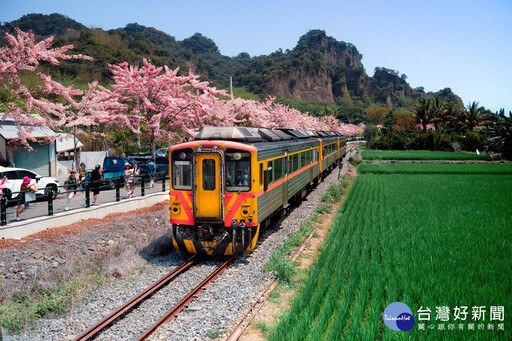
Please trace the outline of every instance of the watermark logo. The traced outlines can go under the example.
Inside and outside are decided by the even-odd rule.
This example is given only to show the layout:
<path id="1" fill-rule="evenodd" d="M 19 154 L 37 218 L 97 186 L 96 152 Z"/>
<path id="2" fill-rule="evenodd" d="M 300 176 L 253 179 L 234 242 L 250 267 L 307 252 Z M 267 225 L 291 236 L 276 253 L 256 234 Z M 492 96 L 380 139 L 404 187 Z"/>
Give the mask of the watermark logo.
<path id="1" fill-rule="evenodd" d="M 405 303 L 399 302 L 395 302 L 388 305 L 384 311 L 383 316 L 384 322 L 388 328 L 397 331 L 408 331 L 412 329 L 415 324 L 415 320 L 412 314 L 411 310 Z"/>

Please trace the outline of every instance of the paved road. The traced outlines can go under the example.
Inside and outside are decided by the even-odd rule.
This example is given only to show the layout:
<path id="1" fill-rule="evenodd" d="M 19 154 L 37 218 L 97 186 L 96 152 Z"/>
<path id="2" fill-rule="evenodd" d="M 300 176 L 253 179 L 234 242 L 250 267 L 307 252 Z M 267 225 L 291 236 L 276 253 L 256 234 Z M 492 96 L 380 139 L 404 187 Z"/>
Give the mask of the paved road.
<path id="1" fill-rule="evenodd" d="M 37 201 L 35 202 L 31 202 L 29 208 L 20 215 L 20 221 L 42 216 L 48 215 L 48 201 Z M 57 197 L 53 202 L 53 213 L 56 214 L 60 212 L 64 212 L 67 205 L 67 194 L 63 193 L 59 193 Z M 71 210 L 84 207 L 85 203 L 85 191 L 77 191 L 73 198 L 70 201 L 70 206 Z M 116 201 L 116 190 L 103 190 L 98 195 L 98 203 L 103 203 Z M 16 205 L 12 206 L 7 207 L 7 224 L 15 221 Z M 162 180 L 155 182 L 155 187 L 150 189 L 146 188 L 144 194 L 148 194 L 162 192 Z M 134 193 L 136 197 L 141 195 L 141 183 L 137 183 Z M 122 186 L 120 189 L 120 195 L 121 201 L 125 199 L 126 192 Z M 166 180 L 165 186 L 165 190 L 169 192 L 169 180 Z M 92 207 L 93 201 L 93 196 L 91 191 L 90 196 L 90 204 Z M 59 179 L 59 183 L 63 184 L 65 179 Z M 59 188 L 61 192 L 65 191 L 64 188 Z M 145 185 L 149 184 L 147 181 Z"/>

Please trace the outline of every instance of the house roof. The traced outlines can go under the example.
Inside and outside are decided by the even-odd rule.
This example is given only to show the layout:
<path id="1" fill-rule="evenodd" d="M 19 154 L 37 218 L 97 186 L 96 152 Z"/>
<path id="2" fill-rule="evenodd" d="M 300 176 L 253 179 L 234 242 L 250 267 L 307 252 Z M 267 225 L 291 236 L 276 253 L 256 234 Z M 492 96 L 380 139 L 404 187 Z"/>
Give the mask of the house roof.
<path id="1" fill-rule="evenodd" d="M 31 129 L 31 136 L 35 138 L 55 137 L 59 135 L 49 128 L 44 126 L 22 126 L 22 129 Z M 2 123 L 0 126 L 0 135 L 6 140 L 10 140 L 18 138 L 19 129 L 17 126 L 7 123 Z"/>
<path id="2" fill-rule="evenodd" d="M 73 145 L 75 145 L 74 141 L 76 141 L 76 148 L 79 149 L 83 147 L 84 145 L 77 139 L 72 136 L 67 137 L 69 136 L 66 134 L 59 134 L 59 136 L 56 140 L 56 149 L 57 153 L 59 153 L 74 150 L 75 146 Z"/>

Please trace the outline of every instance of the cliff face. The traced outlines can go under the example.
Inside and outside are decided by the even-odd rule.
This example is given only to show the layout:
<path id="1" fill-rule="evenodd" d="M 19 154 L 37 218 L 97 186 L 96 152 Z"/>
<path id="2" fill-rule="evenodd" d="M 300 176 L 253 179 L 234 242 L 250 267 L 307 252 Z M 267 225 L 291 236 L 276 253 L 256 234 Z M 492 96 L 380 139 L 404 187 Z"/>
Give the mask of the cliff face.
<path id="1" fill-rule="evenodd" d="M 289 68 L 285 67 L 281 69 L 277 77 L 270 77 L 271 94 L 280 97 L 288 97 L 308 101 L 330 104 L 334 103 L 334 97 L 349 96 L 351 88 L 356 90 L 365 82 L 366 76 L 362 63 L 362 56 L 352 44 L 338 41 L 331 37 L 326 36 L 324 31 L 314 30 L 301 37 L 296 47 L 286 55 L 292 61 L 293 67 Z"/>
<path id="2" fill-rule="evenodd" d="M 265 56 L 263 64 L 267 67 L 258 67 L 257 77 L 249 81 L 249 88 L 252 81 L 260 79 L 268 84 L 262 87 L 265 92 L 278 97 L 294 98 L 299 100 L 329 104 L 335 103 L 337 97 L 347 98 L 365 103 L 377 103 L 386 104 L 390 107 L 412 107 L 417 98 L 427 95 L 420 90 L 416 91 L 407 83 L 405 75 L 399 76 L 397 71 L 384 68 L 377 68 L 373 77 L 368 76 L 362 64 L 362 56 L 352 44 L 338 41 L 331 37 L 326 36 L 324 31 L 314 30 L 301 37 L 296 47 L 285 54 Z M 458 99 L 448 88 L 451 95 L 446 93 L 446 89 L 436 93 L 444 97 Z M 258 63 L 258 58 L 248 69 Z"/>
<path id="3" fill-rule="evenodd" d="M 299 99 L 305 101 L 309 101 L 321 103 L 334 104 L 334 96 L 332 90 L 332 82 L 326 70 L 320 69 L 312 76 L 312 74 L 302 69 L 294 70 L 273 81 L 272 86 L 274 89 L 273 95 L 277 97 L 286 97 Z"/>

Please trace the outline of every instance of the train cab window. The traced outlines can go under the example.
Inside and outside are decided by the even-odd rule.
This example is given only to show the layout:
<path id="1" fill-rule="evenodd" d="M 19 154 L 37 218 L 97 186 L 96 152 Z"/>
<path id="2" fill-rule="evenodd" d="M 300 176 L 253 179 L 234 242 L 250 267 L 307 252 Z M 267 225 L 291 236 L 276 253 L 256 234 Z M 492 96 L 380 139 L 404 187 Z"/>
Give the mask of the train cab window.
<path id="1" fill-rule="evenodd" d="M 305 159 L 305 164 L 308 165 L 311 163 L 311 151 L 306 151 L 305 153 L 304 151 Z"/>
<path id="2" fill-rule="evenodd" d="M 172 151 L 171 156 L 172 167 L 171 171 L 172 175 L 172 185 L 174 189 L 179 190 L 192 190 L 192 152 L 193 152 L 191 148 L 185 148 Z"/>
<path id="3" fill-rule="evenodd" d="M 211 191 L 215 190 L 216 186 L 216 177 L 215 164 L 215 160 L 211 159 L 204 159 L 202 163 L 202 168 L 203 182 L 202 186 L 205 191 Z"/>
<path id="4" fill-rule="evenodd" d="M 251 182 L 251 160 L 249 152 L 242 150 L 228 148 L 225 153 L 226 165 L 225 163 L 226 171 L 226 191 L 233 192 L 244 192 L 250 190 Z"/>
<path id="5" fill-rule="evenodd" d="M 260 186 L 263 186 L 264 173 L 263 168 L 263 163 L 260 163 L 259 166 L 259 174 L 260 182 Z"/>
<path id="6" fill-rule="evenodd" d="M 312 162 L 316 162 L 317 160 L 317 151 L 318 150 L 314 149 L 310 152 L 312 153 L 312 157 L 311 155 Z"/>

